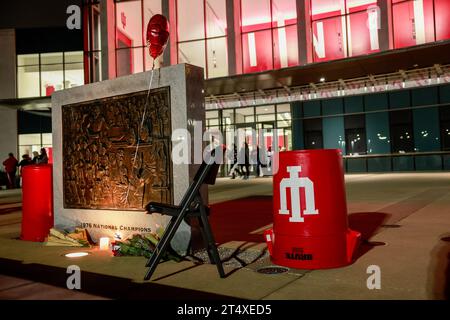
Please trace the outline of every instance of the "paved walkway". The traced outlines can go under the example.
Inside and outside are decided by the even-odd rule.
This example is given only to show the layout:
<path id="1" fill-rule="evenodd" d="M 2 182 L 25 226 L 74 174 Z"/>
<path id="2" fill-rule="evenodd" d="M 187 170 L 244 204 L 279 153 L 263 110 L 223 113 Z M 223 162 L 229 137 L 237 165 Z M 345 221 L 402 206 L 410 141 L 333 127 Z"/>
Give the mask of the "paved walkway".
<path id="1" fill-rule="evenodd" d="M 268 275 L 255 272 L 260 266 L 270 265 L 264 244 L 233 241 L 223 244 L 221 249 L 234 250 L 236 255 L 250 252 L 259 257 L 258 261 L 236 268 L 232 263 L 226 266 L 227 278 L 219 279 L 215 266 L 184 261 L 180 263 L 166 262 L 159 265 L 151 282 L 142 282 L 145 259 L 137 257 L 126 257 L 116 258 L 93 249 L 89 250 L 90 255 L 75 261 L 62 257 L 63 253 L 74 250 L 70 248 L 44 247 L 40 244 L 16 240 L 20 233 L 20 192 L 0 190 L 0 275 L 0 299 L 87 299 L 116 298 L 218 299 L 227 298 L 268 299 L 442 299 L 449 296 L 450 282 L 450 173 L 410 173 L 404 174 L 366 174 L 345 176 L 350 227 L 362 231 L 365 240 L 358 252 L 356 262 L 344 268 L 324 270 L 293 270 L 279 275 Z M 216 185 L 210 188 L 210 202 L 214 203 L 251 196 L 271 194 L 271 179 L 259 178 L 246 181 L 241 180 L 219 179 Z M 78 264 L 82 271 L 82 288 L 79 292 L 64 289 L 67 277 L 66 269 L 69 264 Z M 367 268 L 373 265 L 379 266 L 381 271 L 381 290 L 369 290 L 366 285 L 368 276 Z M 261 230 L 269 226 L 261 225 Z"/>

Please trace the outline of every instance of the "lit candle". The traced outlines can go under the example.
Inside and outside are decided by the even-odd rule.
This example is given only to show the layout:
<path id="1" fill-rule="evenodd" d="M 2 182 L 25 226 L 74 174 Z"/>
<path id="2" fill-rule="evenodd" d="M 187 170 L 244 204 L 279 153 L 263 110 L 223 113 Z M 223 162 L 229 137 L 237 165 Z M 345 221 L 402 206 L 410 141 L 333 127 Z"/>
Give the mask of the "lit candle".
<path id="1" fill-rule="evenodd" d="M 107 237 L 104 237 L 100 238 L 100 250 L 109 250 L 109 238 Z"/>

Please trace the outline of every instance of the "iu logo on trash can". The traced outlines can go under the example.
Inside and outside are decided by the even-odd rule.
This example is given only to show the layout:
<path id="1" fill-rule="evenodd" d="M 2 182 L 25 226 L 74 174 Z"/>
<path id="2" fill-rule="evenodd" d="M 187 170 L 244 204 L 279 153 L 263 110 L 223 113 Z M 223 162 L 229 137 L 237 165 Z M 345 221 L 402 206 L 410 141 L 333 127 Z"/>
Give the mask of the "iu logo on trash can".
<path id="1" fill-rule="evenodd" d="M 280 185 L 280 207 L 279 214 L 287 215 L 292 214 L 288 221 L 293 222 L 304 222 L 304 215 L 316 215 L 320 213 L 315 207 L 314 183 L 309 178 L 305 177 L 299 177 L 299 173 L 301 172 L 301 166 L 291 166 L 286 168 L 291 177 L 282 179 Z M 301 213 L 300 192 L 300 188 L 304 188 L 306 205 L 305 203 L 305 209 Z M 290 188 L 291 202 L 291 210 L 289 211 L 287 207 L 287 189 Z"/>

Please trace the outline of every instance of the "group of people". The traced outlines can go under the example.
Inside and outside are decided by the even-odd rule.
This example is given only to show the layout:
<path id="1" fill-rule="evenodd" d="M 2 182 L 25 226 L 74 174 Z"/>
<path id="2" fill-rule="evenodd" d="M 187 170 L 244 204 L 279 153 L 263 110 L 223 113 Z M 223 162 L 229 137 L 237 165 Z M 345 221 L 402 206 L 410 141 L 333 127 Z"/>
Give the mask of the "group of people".
<path id="1" fill-rule="evenodd" d="M 7 180 L 6 183 L 8 189 L 12 189 L 20 186 L 22 183 L 16 181 L 17 168 L 19 168 L 19 179 L 22 175 L 22 171 L 23 167 L 33 164 L 44 164 L 48 163 L 48 156 L 45 148 L 41 148 L 40 154 L 36 151 L 33 152 L 33 159 L 27 154 L 22 155 L 22 159 L 20 162 L 15 158 L 13 153 L 9 153 L 7 159 L 3 163 L 4 168 L 6 175 Z"/>
<path id="2" fill-rule="evenodd" d="M 267 168 L 270 172 L 271 164 L 271 160 L 273 152 L 270 146 L 263 152 L 261 152 L 259 145 L 252 152 L 256 154 L 251 155 L 248 143 L 246 141 L 238 152 L 237 148 L 235 144 L 233 144 L 233 164 L 229 172 L 229 176 L 234 179 L 239 176 L 245 180 L 249 179 L 251 166 L 250 162 L 250 158 L 257 161 L 251 161 L 255 168 L 256 177 L 260 177 L 264 176 L 262 168 Z"/>

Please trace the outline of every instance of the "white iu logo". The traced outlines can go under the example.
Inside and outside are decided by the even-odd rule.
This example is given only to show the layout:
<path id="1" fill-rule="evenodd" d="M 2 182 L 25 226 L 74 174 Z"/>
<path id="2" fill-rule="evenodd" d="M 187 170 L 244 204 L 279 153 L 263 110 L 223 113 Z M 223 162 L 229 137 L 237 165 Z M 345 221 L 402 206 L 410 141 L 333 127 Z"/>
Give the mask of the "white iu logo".
<path id="1" fill-rule="evenodd" d="M 305 192 L 306 207 L 302 214 L 305 215 L 316 215 L 320 212 L 315 208 L 314 187 L 313 182 L 308 178 L 304 177 L 300 178 L 299 174 L 301 171 L 301 166 L 294 166 L 286 168 L 289 173 L 291 177 L 282 179 L 280 186 L 280 207 L 279 214 L 287 215 L 292 214 L 292 215 L 289 219 L 290 222 L 304 222 L 304 216 L 303 218 L 301 212 L 300 193 L 300 188 L 304 188 Z M 291 212 L 287 208 L 287 188 L 291 188 Z"/>

